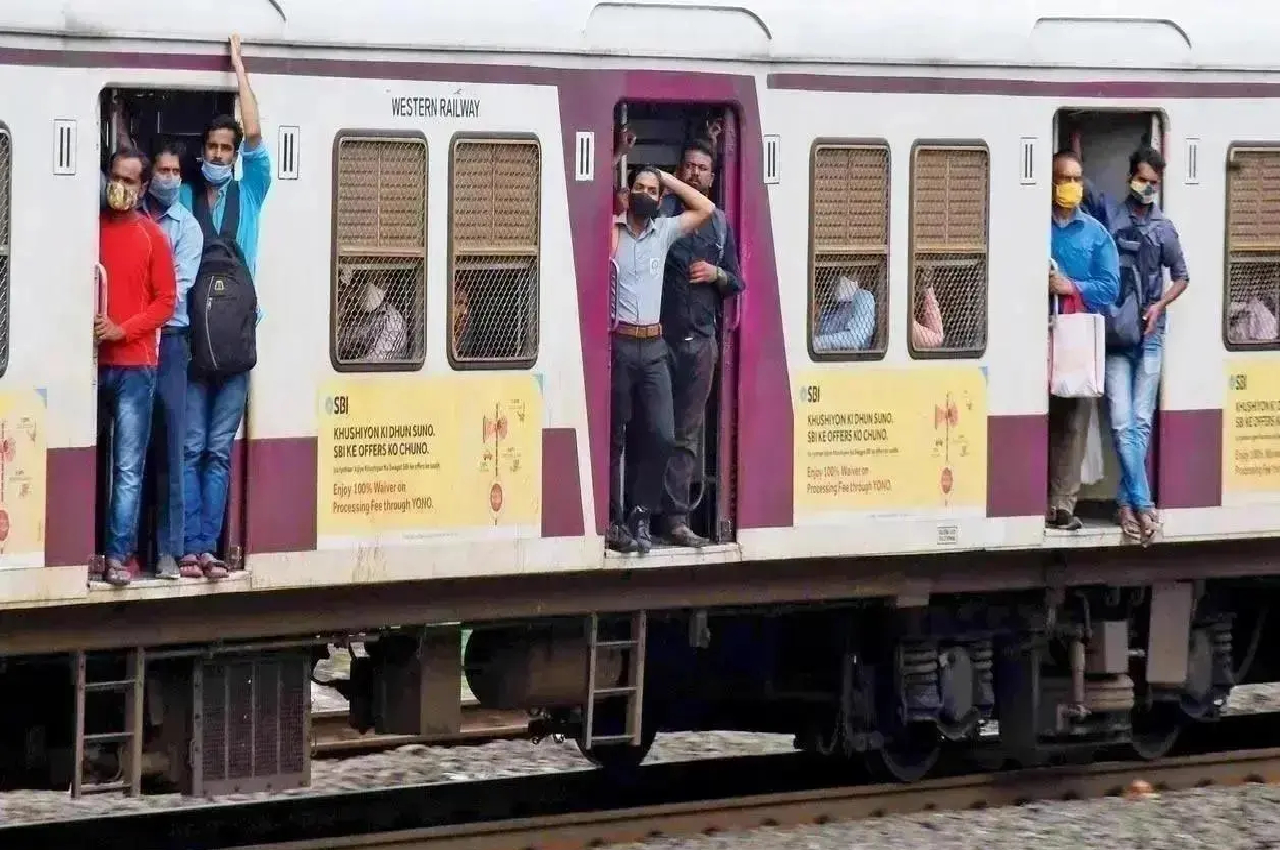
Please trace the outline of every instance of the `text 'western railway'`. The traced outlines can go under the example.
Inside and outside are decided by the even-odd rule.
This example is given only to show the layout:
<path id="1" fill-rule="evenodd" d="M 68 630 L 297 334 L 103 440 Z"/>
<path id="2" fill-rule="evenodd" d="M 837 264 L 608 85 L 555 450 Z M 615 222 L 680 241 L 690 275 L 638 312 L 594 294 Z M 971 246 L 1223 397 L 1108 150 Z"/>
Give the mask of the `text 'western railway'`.
<path id="1" fill-rule="evenodd" d="M 416 96 L 394 96 L 391 102 L 392 116 L 400 118 L 423 118 L 427 119 L 446 118 L 476 119 L 480 117 L 480 100 L 476 98 L 459 98 Z"/>

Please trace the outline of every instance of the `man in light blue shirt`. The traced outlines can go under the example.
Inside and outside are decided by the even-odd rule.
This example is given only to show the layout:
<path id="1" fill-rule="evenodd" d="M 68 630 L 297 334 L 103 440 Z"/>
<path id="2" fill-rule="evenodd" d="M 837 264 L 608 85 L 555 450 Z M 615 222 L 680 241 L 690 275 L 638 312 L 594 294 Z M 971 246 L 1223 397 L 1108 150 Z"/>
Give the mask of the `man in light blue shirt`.
<path id="1" fill-rule="evenodd" d="M 183 577 L 223 578 L 228 574 L 225 562 L 218 556 L 229 492 L 231 448 L 247 403 L 249 376 L 248 372 L 216 380 L 193 376 L 188 380 L 186 413 L 187 419 L 184 455 L 185 553 L 179 565 Z M 196 192 L 205 193 L 214 230 L 221 229 L 230 185 L 238 183 L 239 221 L 235 239 L 256 285 L 260 214 L 272 182 L 269 154 L 264 145 L 258 107 L 243 64 L 239 36 L 231 36 L 231 63 L 236 75 L 243 126 L 231 116 L 215 117 L 204 133 L 201 179 L 194 185 L 182 185 L 180 202 L 194 212 Z M 238 181 L 233 177 L 237 156 L 242 162 L 242 176 Z"/>
<path id="2" fill-rule="evenodd" d="M 1119 291 L 1119 266 L 1116 246 L 1105 226 L 1080 209 L 1084 194 L 1082 164 L 1077 154 L 1071 151 L 1062 151 L 1055 155 L 1053 162 L 1053 202 L 1050 231 L 1051 257 L 1048 285 L 1050 299 L 1057 302 L 1058 312 L 1102 312 L 1116 301 Z M 1049 528 L 1077 531 L 1083 525 L 1074 512 L 1081 484 L 1081 469 L 1093 399 L 1051 397 L 1049 401 L 1050 459 L 1049 503 L 1046 519 Z"/>
<path id="3" fill-rule="evenodd" d="M 156 472 L 158 514 L 156 547 L 158 553 L 157 576 L 176 580 L 179 576 L 177 560 L 185 551 L 184 526 L 184 446 L 186 434 L 187 373 L 190 359 L 188 296 L 199 270 L 204 240 L 202 232 L 193 214 L 177 201 L 181 180 L 181 161 L 184 151 L 179 142 L 169 142 L 159 148 L 154 158 L 153 175 L 141 207 L 163 230 L 173 250 L 176 281 L 176 300 L 174 314 L 161 331 L 153 424 L 148 463 Z"/>
<path id="4" fill-rule="evenodd" d="M 627 213 L 614 220 L 611 249 L 615 277 L 611 350 L 611 395 L 610 524 L 605 544 L 616 551 L 646 553 L 651 549 L 650 517 L 660 506 L 667 462 L 675 443 L 669 350 L 662 334 L 661 315 L 666 257 L 672 243 L 702 226 L 715 210 L 714 204 L 700 192 L 662 171 L 645 167 L 636 173 L 629 196 Z M 634 444 L 642 449 L 643 458 L 637 465 L 636 481 L 627 483 L 636 503 L 628 516 L 624 516 L 622 456 L 636 407 L 646 428 L 645 439 Z M 659 197 L 663 187 L 682 200 L 685 210 L 675 217 L 659 218 Z"/>

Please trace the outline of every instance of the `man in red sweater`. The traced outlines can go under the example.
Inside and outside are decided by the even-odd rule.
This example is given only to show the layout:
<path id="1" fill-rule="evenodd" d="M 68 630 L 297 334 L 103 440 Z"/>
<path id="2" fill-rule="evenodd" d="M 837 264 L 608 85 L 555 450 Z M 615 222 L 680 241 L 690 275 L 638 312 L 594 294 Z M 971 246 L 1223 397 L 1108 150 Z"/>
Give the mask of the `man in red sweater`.
<path id="1" fill-rule="evenodd" d="M 113 430 L 110 499 L 106 540 L 106 581 L 115 586 L 126 586 L 132 578 L 125 564 L 136 546 L 145 456 L 149 440 L 158 358 L 159 329 L 174 315 L 176 283 L 172 250 L 160 226 L 136 209 L 151 178 L 151 166 L 145 154 L 124 148 L 111 157 L 105 209 L 100 213 L 100 261 L 106 272 L 106 311 L 95 318 L 95 338 L 99 346 L 99 422 L 103 427 L 109 422 Z"/>

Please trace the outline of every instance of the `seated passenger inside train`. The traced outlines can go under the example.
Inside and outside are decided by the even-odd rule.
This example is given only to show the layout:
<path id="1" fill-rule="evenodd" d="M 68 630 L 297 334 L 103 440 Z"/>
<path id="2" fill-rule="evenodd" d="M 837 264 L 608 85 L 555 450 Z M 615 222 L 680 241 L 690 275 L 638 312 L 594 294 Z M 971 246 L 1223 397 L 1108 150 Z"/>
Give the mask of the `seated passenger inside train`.
<path id="1" fill-rule="evenodd" d="M 838 278 L 832 300 L 821 308 L 815 326 L 813 350 L 817 353 L 864 351 L 870 348 L 875 338 L 878 316 L 874 294 L 860 285 L 854 278 L 845 275 Z M 945 337 L 942 316 L 936 293 L 932 286 L 927 286 L 922 290 L 917 315 L 912 316 L 911 333 L 912 346 L 917 349 L 939 348 Z"/>
<path id="2" fill-rule="evenodd" d="M 337 339 L 339 358 L 375 362 L 403 360 L 408 356 L 408 331 L 402 312 L 388 299 L 386 282 L 375 280 L 371 276 L 361 285 L 355 282 L 353 272 L 345 268 L 339 277 L 338 292 L 340 319 L 338 325 L 341 329 Z"/>
<path id="3" fill-rule="evenodd" d="M 1228 338 L 1231 343 L 1240 344 L 1273 342 L 1280 339 L 1280 322 L 1277 318 L 1277 298 L 1270 296 L 1251 295 L 1246 298 L 1232 300 L 1228 306 Z"/>

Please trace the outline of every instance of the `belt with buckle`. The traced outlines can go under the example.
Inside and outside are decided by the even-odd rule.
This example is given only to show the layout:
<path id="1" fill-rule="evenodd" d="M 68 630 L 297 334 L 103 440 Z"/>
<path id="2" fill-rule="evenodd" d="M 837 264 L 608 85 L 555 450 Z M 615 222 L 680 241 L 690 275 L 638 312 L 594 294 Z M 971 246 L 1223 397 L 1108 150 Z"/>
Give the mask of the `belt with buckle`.
<path id="1" fill-rule="evenodd" d="M 662 327 L 660 323 L 644 325 L 638 325 L 627 323 L 620 323 L 613 329 L 613 333 L 623 336 L 638 339 L 648 339 L 660 337 L 662 334 Z"/>

